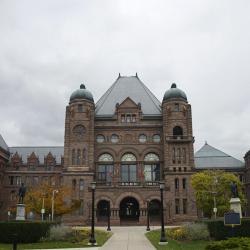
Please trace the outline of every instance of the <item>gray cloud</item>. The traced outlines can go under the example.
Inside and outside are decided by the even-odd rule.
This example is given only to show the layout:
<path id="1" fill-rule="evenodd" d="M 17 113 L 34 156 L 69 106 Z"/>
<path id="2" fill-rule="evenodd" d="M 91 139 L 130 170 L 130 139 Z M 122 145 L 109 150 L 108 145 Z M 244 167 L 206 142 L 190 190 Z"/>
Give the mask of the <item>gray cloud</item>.
<path id="1" fill-rule="evenodd" d="M 250 105 L 249 92 L 250 66 L 250 33 L 249 29 L 250 17 L 250 4 L 248 0 L 234 1 L 227 0 L 187 1 L 122 1 L 118 0 L 108 1 L 87 0 L 81 1 L 48 0 L 40 1 L 7 1 L 1 0 L 0 5 L 0 29 L 1 33 L 0 46 L 0 90 L 1 133 L 9 145 L 63 145 L 65 107 L 71 94 L 83 81 L 93 94 L 96 101 L 115 80 L 119 72 L 123 75 L 133 75 L 137 72 L 142 80 L 157 97 L 161 101 L 164 93 L 173 81 L 187 93 L 189 101 L 192 105 L 194 134 L 196 138 L 195 149 L 200 148 L 206 139 L 213 146 L 241 159 L 249 148 L 250 136 L 249 127 L 250 119 L 249 115 Z"/>

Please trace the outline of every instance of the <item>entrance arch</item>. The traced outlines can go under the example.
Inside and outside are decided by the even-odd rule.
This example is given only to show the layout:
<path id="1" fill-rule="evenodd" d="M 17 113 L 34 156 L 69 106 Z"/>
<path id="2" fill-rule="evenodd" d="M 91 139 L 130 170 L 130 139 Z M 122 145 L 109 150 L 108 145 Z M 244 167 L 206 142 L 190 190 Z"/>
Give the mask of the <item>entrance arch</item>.
<path id="1" fill-rule="evenodd" d="M 154 199 L 150 201 L 149 206 L 149 210 L 150 220 L 153 221 L 158 221 L 156 222 L 160 221 L 161 206 L 160 206 L 161 204 L 159 200 L 155 199 Z"/>
<path id="2" fill-rule="evenodd" d="M 100 200 L 97 204 L 97 220 L 100 221 L 106 221 L 108 217 L 108 210 L 109 202 L 106 200 Z"/>
<path id="3" fill-rule="evenodd" d="M 140 212 L 139 208 L 139 204 L 137 200 L 135 198 L 131 197 L 125 197 L 120 203 L 120 220 L 123 221 L 135 221 L 135 222 L 139 221 Z"/>

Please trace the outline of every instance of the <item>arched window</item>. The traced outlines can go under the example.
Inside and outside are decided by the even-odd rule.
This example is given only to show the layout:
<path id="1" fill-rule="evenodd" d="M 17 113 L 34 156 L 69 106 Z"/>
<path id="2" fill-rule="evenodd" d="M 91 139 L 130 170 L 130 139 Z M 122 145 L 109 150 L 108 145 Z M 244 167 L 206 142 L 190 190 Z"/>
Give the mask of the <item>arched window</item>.
<path id="1" fill-rule="evenodd" d="M 113 158 L 112 155 L 105 153 L 101 155 L 100 154 L 98 161 L 100 162 L 104 161 L 102 162 L 108 162 L 106 161 L 113 162 Z"/>
<path id="2" fill-rule="evenodd" d="M 130 153 L 126 153 L 128 154 L 124 154 L 121 159 L 122 162 L 133 162 L 134 161 L 135 162 L 136 161 L 136 157 L 132 154 Z"/>
<path id="3" fill-rule="evenodd" d="M 177 136 L 182 136 L 183 134 L 183 129 L 179 126 L 175 126 L 173 129 L 173 136 L 177 138 Z"/>
<path id="4" fill-rule="evenodd" d="M 144 180 L 147 181 L 159 181 L 160 179 L 160 168 L 159 159 L 158 155 L 157 155 L 153 153 L 148 153 L 144 158 Z"/>
<path id="5" fill-rule="evenodd" d="M 73 149 L 72 152 L 72 165 L 75 165 L 76 164 L 76 160 L 75 149 Z"/>
<path id="6" fill-rule="evenodd" d="M 80 165 L 81 159 L 81 152 L 79 148 L 77 151 L 77 159 L 75 160 L 77 160 L 76 164 L 79 165 Z"/>
<path id="7" fill-rule="evenodd" d="M 123 155 L 121 159 L 122 164 L 121 167 L 121 181 L 124 182 L 136 182 L 137 180 L 137 167 L 135 161 L 136 163 L 136 157 L 131 153 L 127 153 Z"/>
<path id="8" fill-rule="evenodd" d="M 113 170 L 114 168 L 113 163 L 113 159 L 112 155 L 108 154 L 109 153 L 105 153 L 101 155 L 100 155 L 98 159 L 98 168 L 97 177 L 98 181 L 104 182 L 108 182 L 108 183 L 112 182 L 113 174 Z"/>
<path id="9" fill-rule="evenodd" d="M 150 161 L 151 163 L 152 161 L 157 162 L 159 161 L 159 159 L 158 155 L 157 155 L 153 153 L 149 153 L 144 157 L 144 161 L 146 162 Z"/>

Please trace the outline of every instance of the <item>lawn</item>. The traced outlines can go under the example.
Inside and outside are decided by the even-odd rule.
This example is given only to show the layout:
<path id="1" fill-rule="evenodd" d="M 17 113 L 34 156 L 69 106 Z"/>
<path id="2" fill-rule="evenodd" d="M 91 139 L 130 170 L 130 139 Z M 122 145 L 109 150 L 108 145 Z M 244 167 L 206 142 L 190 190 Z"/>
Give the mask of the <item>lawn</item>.
<path id="1" fill-rule="evenodd" d="M 209 241 L 200 241 L 184 242 L 168 239 L 168 244 L 166 245 L 159 245 L 158 243 L 160 239 L 160 230 L 156 230 L 146 233 L 146 236 L 154 246 L 157 250 L 199 250 L 204 250 Z"/>
<path id="2" fill-rule="evenodd" d="M 62 248 L 73 248 L 86 247 L 90 247 L 92 246 L 88 246 L 88 238 L 80 243 L 75 243 L 59 241 L 57 242 L 44 242 L 32 243 L 22 244 L 18 244 L 17 248 L 20 249 L 43 249 Z M 113 233 L 100 230 L 95 230 L 95 237 L 98 244 L 98 246 L 102 246 L 112 235 L 112 234 Z M 0 250 L 12 250 L 12 244 L 4 244 L 0 243 Z"/>

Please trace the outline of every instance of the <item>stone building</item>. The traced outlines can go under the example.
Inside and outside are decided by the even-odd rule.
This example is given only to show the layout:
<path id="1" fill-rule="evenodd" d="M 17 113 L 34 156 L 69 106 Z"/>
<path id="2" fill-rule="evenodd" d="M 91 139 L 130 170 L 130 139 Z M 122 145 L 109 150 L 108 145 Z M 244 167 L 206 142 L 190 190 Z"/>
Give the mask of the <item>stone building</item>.
<path id="1" fill-rule="evenodd" d="M 191 175 L 195 172 L 194 159 L 191 105 L 188 102 L 186 94 L 174 84 L 165 92 L 162 102 L 158 101 L 151 91 L 145 86 L 137 75 L 128 77 L 120 76 L 99 100 L 95 103 L 92 94 L 82 85 L 70 95 L 69 103 L 66 107 L 64 147 L 8 147 L 1 136 L 0 139 L 0 165 L 1 189 L 0 194 L 1 218 L 6 218 L 7 212 L 10 207 L 16 205 L 16 196 L 18 188 L 23 181 L 27 187 L 45 182 L 53 186 L 69 186 L 72 191 L 72 199 L 77 199 L 81 201 L 80 209 L 72 214 L 64 216 L 63 220 L 68 223 L 81 224 L 88 224 L 90 219 L 91 199 L 91 193 L 89 189 L 91 182 L 96 181 L 96 198 L 95 202 L 97 223 L 101 224 L 106 220 L 108 204 L 111 208 L 111 221 L 112 225 L 135 224 L 145 224 L 147 203 L 149 201 L 152 223 L 158 223 L 160 216 L 160 198 L 159 181 L 165 182 L 164 199 L 165 219 L 168 223 L 195 219 L 197 215 L 194 193 L 190 181 Z"/>

